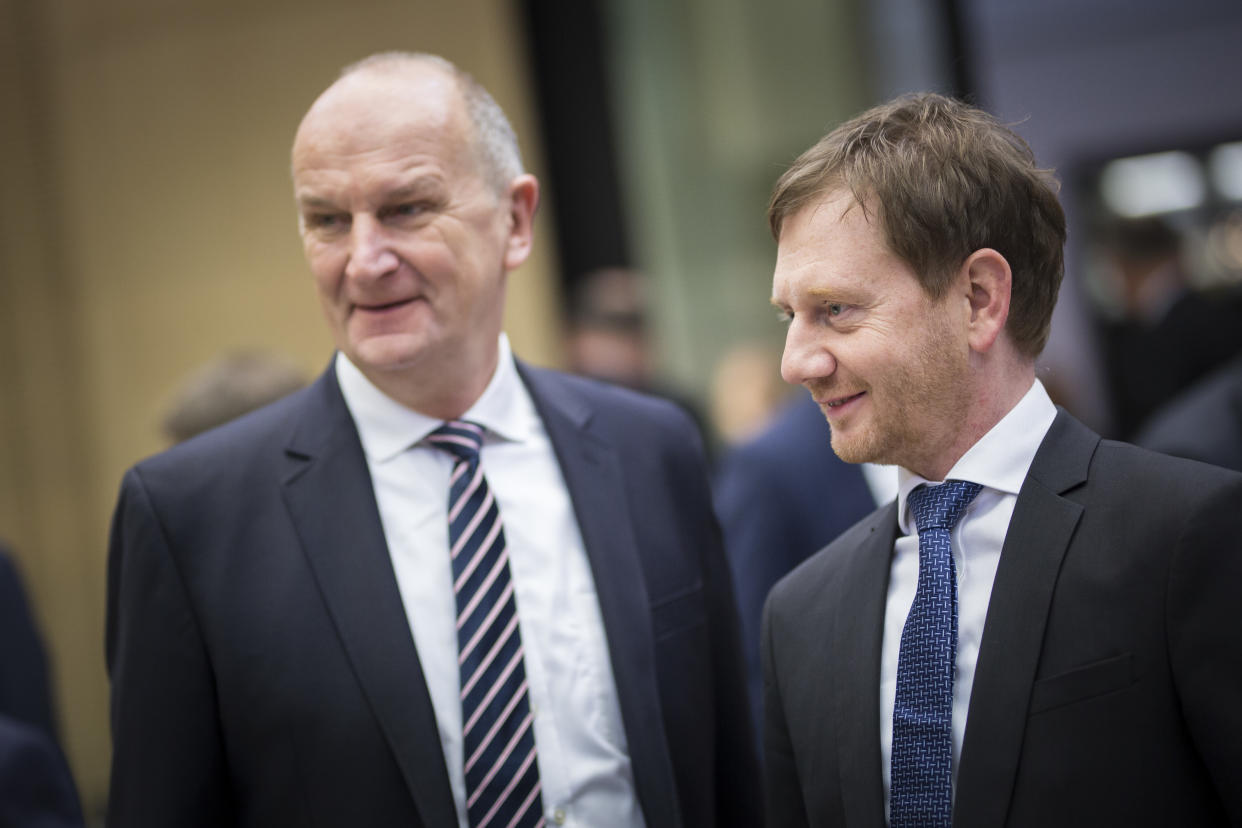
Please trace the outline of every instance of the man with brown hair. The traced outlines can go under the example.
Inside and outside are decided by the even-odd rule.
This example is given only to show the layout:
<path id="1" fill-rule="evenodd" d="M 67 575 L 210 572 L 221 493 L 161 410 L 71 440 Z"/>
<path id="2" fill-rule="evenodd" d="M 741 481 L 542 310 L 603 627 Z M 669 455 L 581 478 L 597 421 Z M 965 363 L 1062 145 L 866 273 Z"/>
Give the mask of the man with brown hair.
<path id="1" fill-rule="evenodd" d="M 900 493 L 774 587 L 764 619 L 765 748 L 770 826 L 991 826 L 1223 824 L 1242 822 L 1242 560 L 1242 475 L 1105 441 L 1054 406 L 1035 375 L 1061 278 L 1065 222 L 1050 175 L 1038 169 L 1023 139 L 982 111 L 936 95 L 918 95 L 877 107 L 840 126 L 800 157 L 776 185 L 768 214 L 778 245 L 772 300 L 789 321 L 781 374 L 809 389 L 831 425 L 833 449 L 846 461 L 898 464 Z"/>

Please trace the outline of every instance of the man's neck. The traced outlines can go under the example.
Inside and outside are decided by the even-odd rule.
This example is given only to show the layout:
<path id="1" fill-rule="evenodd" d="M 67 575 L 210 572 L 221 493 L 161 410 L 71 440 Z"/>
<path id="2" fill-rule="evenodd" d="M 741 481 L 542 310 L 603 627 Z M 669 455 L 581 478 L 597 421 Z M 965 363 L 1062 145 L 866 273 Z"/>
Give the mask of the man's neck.
<path id="1" fill-rule="evenodd" d="M 476 349 L 474 353 L 463 354 L 452 360 L 431 360 L 391 370 L 357 367 L 370 382 L 386 395 L 410 409 L 429 417 L 442 420 L 459 419 L 477 402 L 489 385 L 497 369 L 500 351 L 496 340 L 491 340 L 490 348 Z"/>

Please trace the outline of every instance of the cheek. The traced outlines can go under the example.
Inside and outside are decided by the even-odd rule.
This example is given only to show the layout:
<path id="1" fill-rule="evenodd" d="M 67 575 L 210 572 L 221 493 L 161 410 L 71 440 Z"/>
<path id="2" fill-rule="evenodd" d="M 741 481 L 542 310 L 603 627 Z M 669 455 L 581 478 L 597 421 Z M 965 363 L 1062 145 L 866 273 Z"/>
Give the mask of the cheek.
<path id="1" fill-rule="evenodd" d="M 333 247 L 319 243 L 311 242 L 304 244 L 304 254 L 318 290 L 326 298 L 335 295 L 340 289 L 343 279 L 345 259 L 343 255 Z"/>

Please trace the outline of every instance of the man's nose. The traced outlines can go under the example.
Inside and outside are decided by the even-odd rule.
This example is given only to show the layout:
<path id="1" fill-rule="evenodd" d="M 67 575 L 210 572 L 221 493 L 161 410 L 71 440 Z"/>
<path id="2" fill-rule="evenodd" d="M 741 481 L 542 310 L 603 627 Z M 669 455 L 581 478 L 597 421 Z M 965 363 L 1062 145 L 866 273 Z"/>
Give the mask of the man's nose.
<path id="1" fill-rule="evenodd" d="M 373 217 L 365 214 L 354 217 L 350 231 L 350 253 L 345 274 L 351 279 L 376 279 L 396 269 L 399 262 L 398 257 L 391 247 L 391 241 L 383 225 Z"/>
<path id="2" fill-rule="evenodd" d="M 810 380 L 819 379 L 829 376 L 835 371 L 837 366 L 835 358 L 822 334 L 818 336 L 807 326 L 795 319 L 789 326 L 781 362 L 781 377 L 788 383 L 798 385 L 804 384 Z"/>

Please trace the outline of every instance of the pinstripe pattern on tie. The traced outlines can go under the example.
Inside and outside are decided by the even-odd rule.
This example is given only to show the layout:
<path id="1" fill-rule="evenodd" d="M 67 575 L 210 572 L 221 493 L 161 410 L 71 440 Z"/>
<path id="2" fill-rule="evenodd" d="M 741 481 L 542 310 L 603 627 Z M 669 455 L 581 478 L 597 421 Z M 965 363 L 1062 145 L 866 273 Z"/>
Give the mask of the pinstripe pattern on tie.
<path id="1" fill-rule="evenodd" d="M 957 642 L 957 597 L 955 568 L 951 548 L 951 531 L 982 486 L 956 479 L 937 486 L 920 485 L 908 497 L 919 535 L 919 571 L 915 597 L 901 634 L 893 722 L 890 791 L 890 827 L 895 828 L 948 828 L 951 821 L 951 788 L 953 682 Z"/>
<path id="2" fill-rule="evenodd" d="M 428 444 L 452 454 L 455 460 L 450 479 L 448 506 L 449 538 L 456 601 L 467 809 L 470 828 L 539 828 L 544 825 L 536 751 L 518 616 L 499 508 L 487 484 L 479 460 L 484 428 L 467 421 L 450 421 L 425 438 Z"/>

